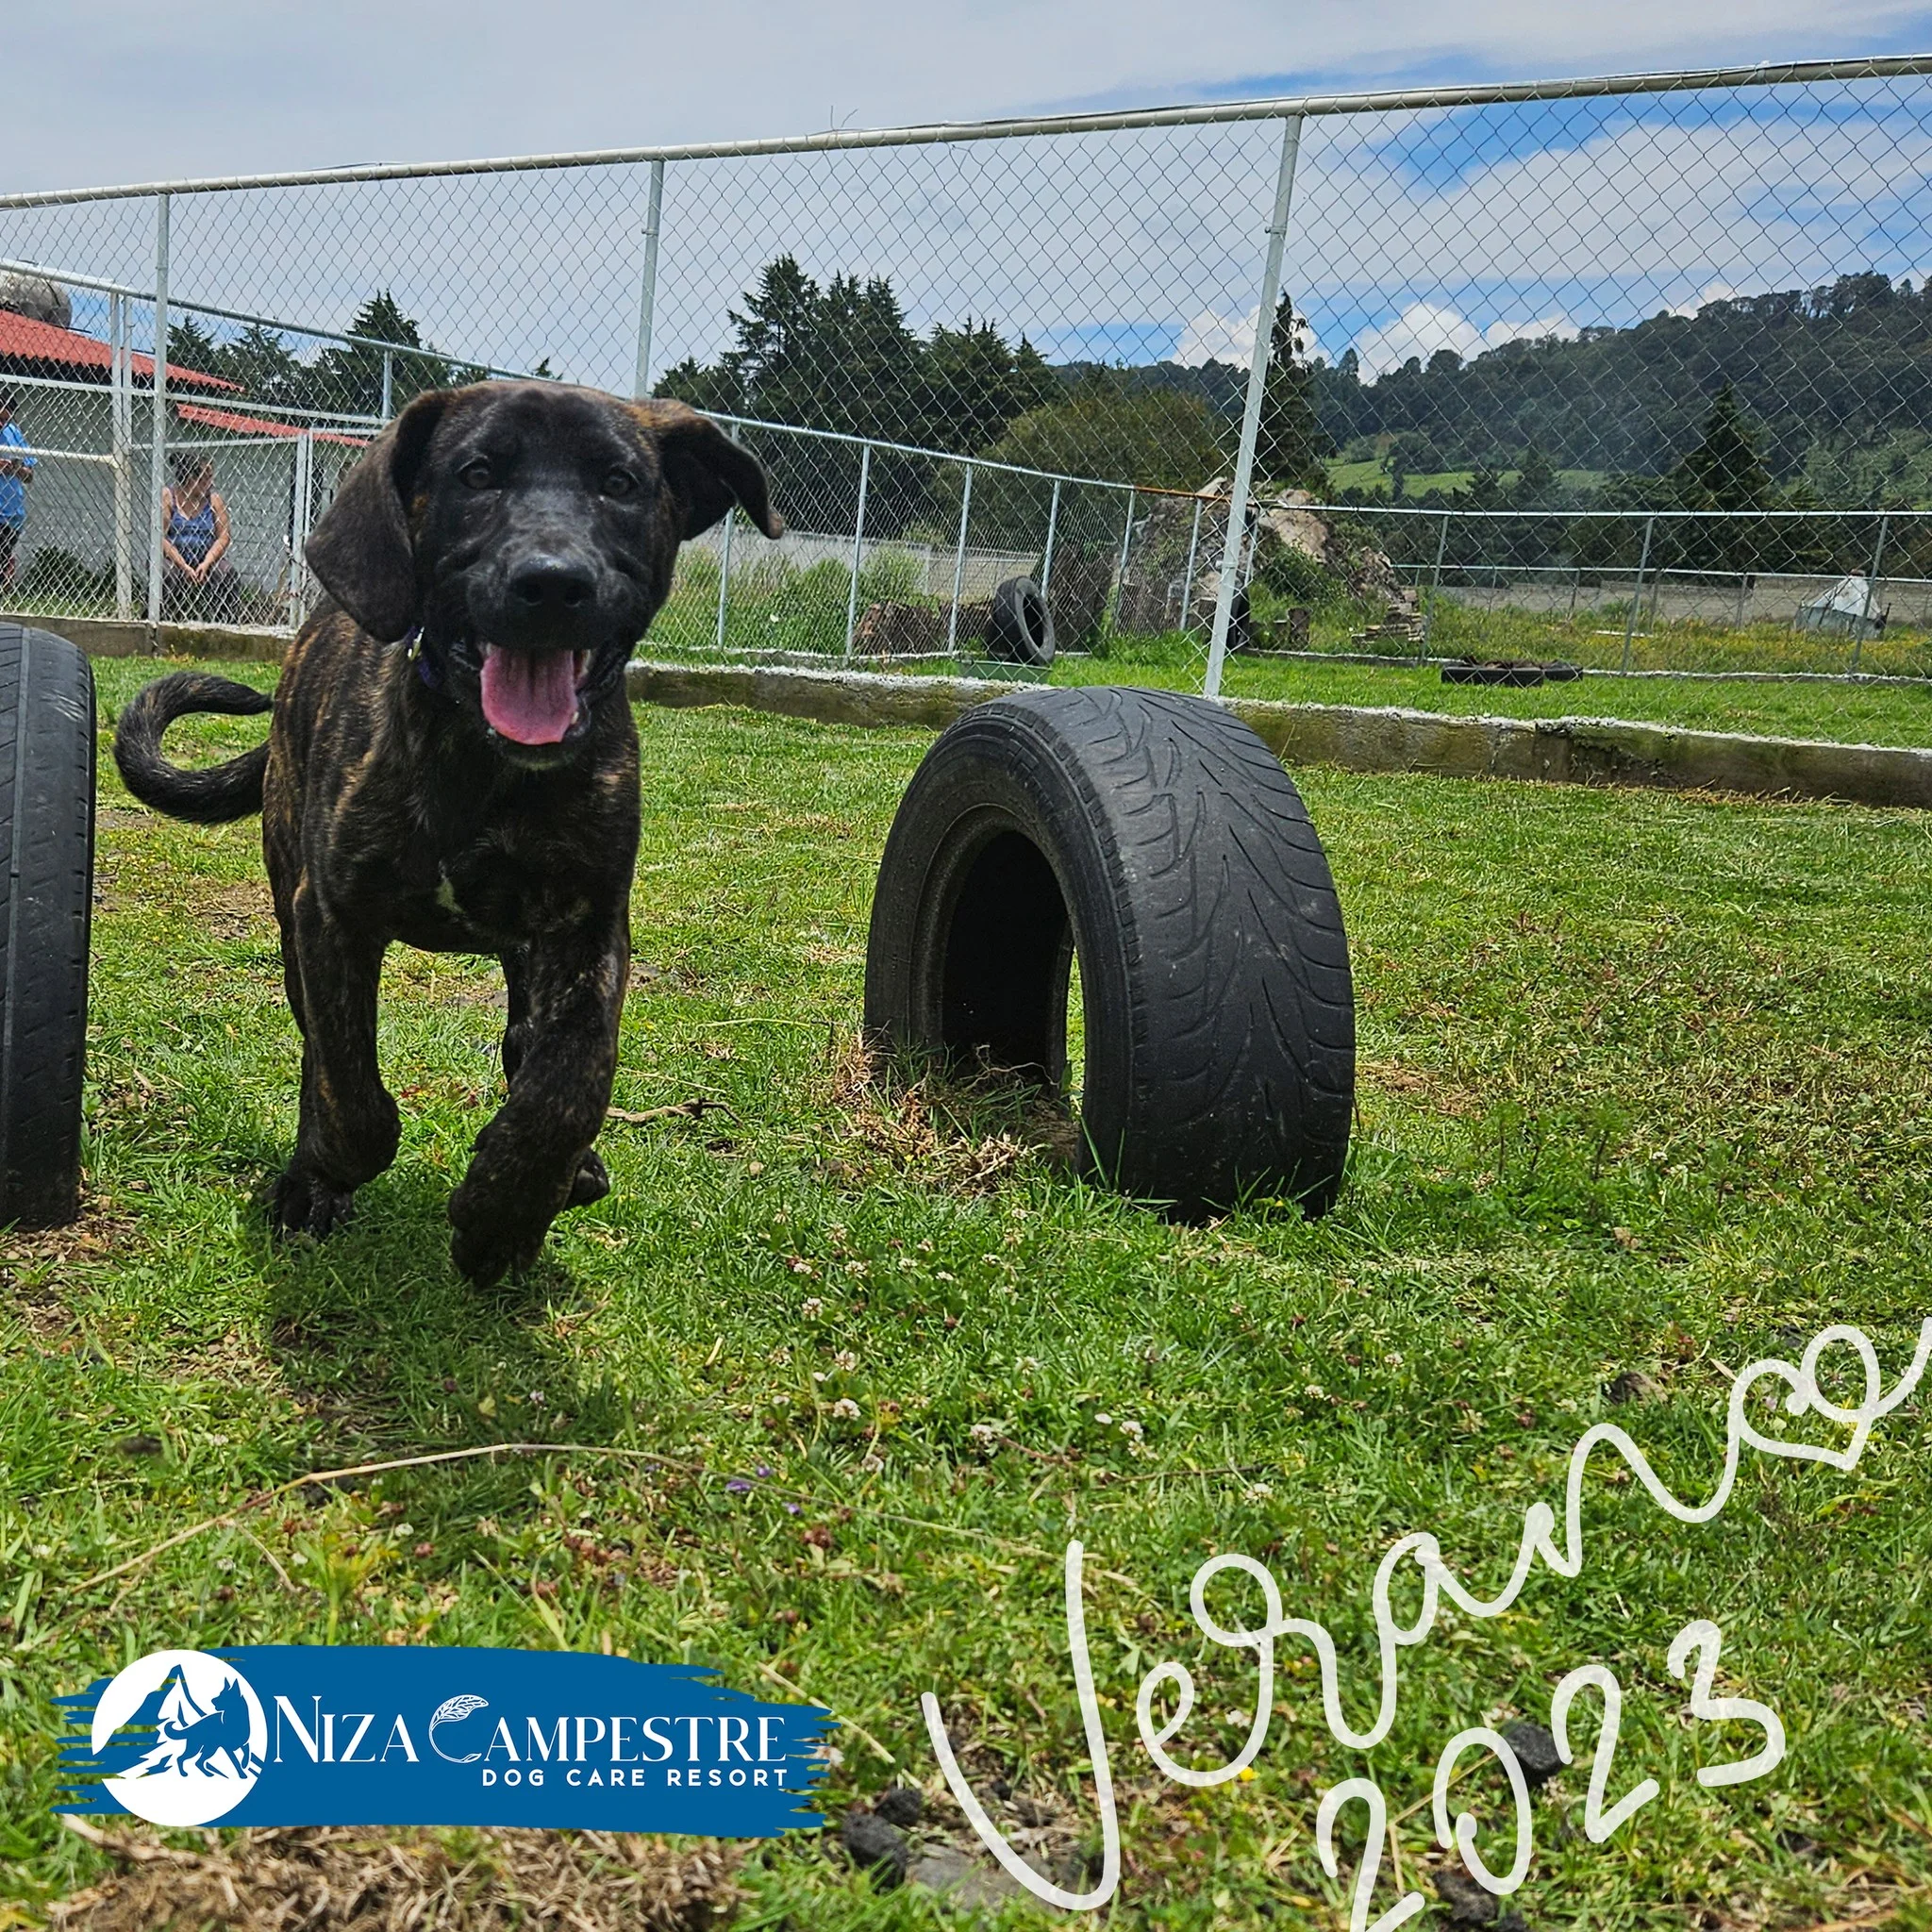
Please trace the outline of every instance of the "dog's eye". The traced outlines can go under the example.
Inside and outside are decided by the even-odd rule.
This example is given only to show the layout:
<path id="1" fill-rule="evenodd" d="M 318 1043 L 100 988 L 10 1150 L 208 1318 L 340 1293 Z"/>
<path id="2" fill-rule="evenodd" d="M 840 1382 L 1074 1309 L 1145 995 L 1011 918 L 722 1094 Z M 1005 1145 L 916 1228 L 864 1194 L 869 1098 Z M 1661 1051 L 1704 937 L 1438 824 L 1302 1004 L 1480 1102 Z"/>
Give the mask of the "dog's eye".
<path id="1" fill-rule="evenodd" d="M 639 487 L 638 478 L 628 471 L 621 468 L 613 468 L 605 475 L 601 484 L 601 492 L 609 497 L 625 497 L 634 494 Z"/>
<path id="2" fill-rule="evenodd" d="M 487 490 L 492 486 L 492 475 L 489 462 L 479 458 L 469 463 L 459 473 L 461 480 L 466 487 L 477 491 Z"/>

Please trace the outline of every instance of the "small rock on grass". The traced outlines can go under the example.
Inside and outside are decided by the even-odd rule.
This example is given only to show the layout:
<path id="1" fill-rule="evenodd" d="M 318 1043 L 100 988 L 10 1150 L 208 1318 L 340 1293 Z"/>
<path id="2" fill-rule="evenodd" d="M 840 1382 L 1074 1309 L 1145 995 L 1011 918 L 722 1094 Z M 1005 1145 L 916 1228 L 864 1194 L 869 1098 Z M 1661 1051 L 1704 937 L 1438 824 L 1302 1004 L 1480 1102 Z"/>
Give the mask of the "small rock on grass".
<path id="1" fill-rule="evenodd" d="M 952 1903 L 968 1907 L 986 1907 L 1018 1894 L 1023 1888 L 1001 1867 L 991 1866 L 962 1851 L 945 1845 L 924 1852 L 910 1868 L 909 1882 L 942 1894 Z"/>
<path id="2" fill-rule="evenodd" d="M 1447 1923 L 1459 1926 L 1491 1926 L 1495 1932 L 1527 1932 L 1525 1923 L 1516 1910 L 1504 1911 L 1501 1901 L 1458 1866 L 1449 1866 L 1434 1874 L 1435 1888 L 1446 1910 Z"/>
<path id="3" fill-rule="evenodd" d="M 1663 1391 L 1658 1384 L 1649 1375 L 1641 1371 L 1628 1370 L 1620 1374 L 1605 1387 L 1605 1396 L 1609 1403 L 1617 1406 L 1654 1403 L 1661 1399 Z"/>
<path id="4" fill-rule="evenodd" d="M 1546 1727 L 1531 1721 L 1518 1720 L 1503 1725 L 1500 1734 L 1513 1750 L 1532 1790 L 1540 1788 L 1564 1768 L 1553 1736 Z"/>
<path id="5" fill-rule="evenodd" d="M 902 1883 L 907 1875 L 909 1859 L 908 1845 L 902 1832 L 884 1819 L 870 1811 L 856 1809 L 846 1813 L 840 1829 L 841 1841 L 856 1864 L 872 1871 L 877 1883 L 888 1890 Z"/>

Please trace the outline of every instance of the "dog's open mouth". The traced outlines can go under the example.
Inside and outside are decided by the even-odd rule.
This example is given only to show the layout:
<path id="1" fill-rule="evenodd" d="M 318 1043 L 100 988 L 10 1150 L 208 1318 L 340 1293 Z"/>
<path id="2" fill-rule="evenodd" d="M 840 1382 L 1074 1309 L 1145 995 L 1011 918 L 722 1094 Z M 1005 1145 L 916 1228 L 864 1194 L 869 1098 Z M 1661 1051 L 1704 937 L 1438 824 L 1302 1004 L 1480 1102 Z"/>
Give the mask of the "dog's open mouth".
<path id="1" fill-rule="evenodd" d="M 590 670 L 591 652 L 559 650 L 530 652 L 482 645 L 481 705 L 487 722 L 501 737 L 526 745 L 555 744 L 563 740 L 576 718 L 579 687 Z"/>

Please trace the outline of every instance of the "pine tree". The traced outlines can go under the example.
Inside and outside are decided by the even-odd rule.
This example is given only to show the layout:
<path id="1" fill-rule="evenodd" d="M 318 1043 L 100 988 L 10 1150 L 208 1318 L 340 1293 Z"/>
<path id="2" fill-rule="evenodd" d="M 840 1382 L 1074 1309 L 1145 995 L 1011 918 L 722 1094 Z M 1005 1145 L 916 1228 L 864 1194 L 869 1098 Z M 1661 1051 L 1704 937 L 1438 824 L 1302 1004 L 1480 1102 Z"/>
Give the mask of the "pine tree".
<path id="1" fill-rule="evenodd" d="M 216 374 L 221 352 L 211 333 L 191 314 L 171 324 L 168 330 L 167 360 L 171 365 L 203 374 Z"/>
<path id="2" fill-rule="evenodd" d="M 1728 513 L 1680 524 L 1667 535 L 1667 554 L 1686 568 L 1745 573 L 1779 563 L 1776 525 L 1760 516 L 1747 514 L 1782 508 L 1783 498 L 1760 457 L 1754 434 L 1728 381 L 1721 387 L 1705 420 L 1699 443 L 1682 458 L 1666 478 L 1678 508 L 1688 510 Z"/>
<path id="3" fill-rule="evenodd" d="M 1309 489 L 1319 495 L 1326 492 L 1327 479 L 1322 459 L 1335 451 L 1334 443 L 1322 428 L 1311 402 L 1311 375 L 1303 358 L 1305 345 L 1301 319 L 1295 315 L 1291 298 L 1285 292 L 1279 299 L 1272 325 L 1268 366 L 1255 457 L 1255 475 L 1274 483 Z"/>
<path id="4" fill-rule="evenodd" d="M 1702 428 L 1702 440 L 1674 469 L 1670 477 L 1680 508 L 1697 510 L 1760 510 L 1778 507 L 1778 491 L 1758 453 L 1756 441 L 1728 381 L 1720 389 Z"/>

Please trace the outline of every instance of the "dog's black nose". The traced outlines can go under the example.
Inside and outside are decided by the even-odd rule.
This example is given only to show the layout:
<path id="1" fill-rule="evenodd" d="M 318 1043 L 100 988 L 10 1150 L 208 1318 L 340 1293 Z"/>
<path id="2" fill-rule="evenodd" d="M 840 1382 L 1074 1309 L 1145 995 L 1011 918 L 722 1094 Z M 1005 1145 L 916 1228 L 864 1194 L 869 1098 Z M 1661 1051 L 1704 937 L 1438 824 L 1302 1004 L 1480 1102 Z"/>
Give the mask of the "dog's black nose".
<path id="1" fill-rule="evenodd" d="M 595 587 L 594 575 L 587 564 L 554 555 L 541 555 L 525 558 L 513 569 L 507 584 L 510 598 L 530 611 L 575 611 L 591 600 Z"/>

